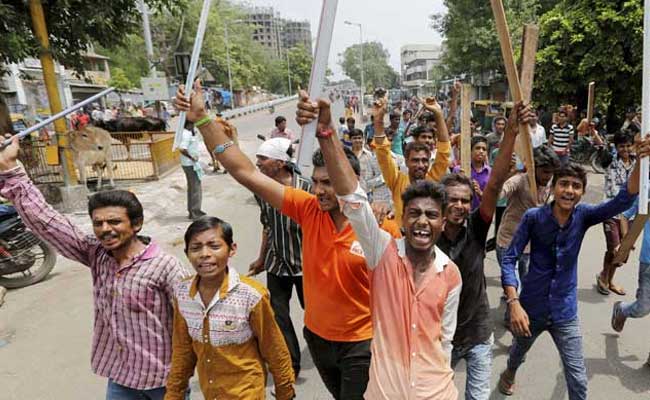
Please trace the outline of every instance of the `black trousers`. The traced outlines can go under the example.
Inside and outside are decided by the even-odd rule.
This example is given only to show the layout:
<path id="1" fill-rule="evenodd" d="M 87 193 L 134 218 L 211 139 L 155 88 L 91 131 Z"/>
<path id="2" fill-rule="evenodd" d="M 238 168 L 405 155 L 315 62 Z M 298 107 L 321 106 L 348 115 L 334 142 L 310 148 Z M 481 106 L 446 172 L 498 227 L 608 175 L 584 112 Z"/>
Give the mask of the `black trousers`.
<path id="1" fill-rule="evenodd" d="M 304 327 L 303 333 L 313 360 L 326 387 L 336 400 L 362 400 L 368 383 L 371 356 L 370 347 L 371 340 L 356 342 L 337 342 L 324 339 Z"/>
<path id="2" fill-rule="evenodd" d="M 295 286 L 299 301 L 302 308 L 304 309 L 304 302 L 302 276 L 278 276 L 267 272 L 267 287 L 269 291 L 271 299 L 271 305 L 274 312 L 276 321 L 285 339 L 292 360 L 292 364 L 296 377 L 300 374 L 300 348 L 297 336 L 290 315 L 290 300 L 292 296 L 293 288 Z"/>

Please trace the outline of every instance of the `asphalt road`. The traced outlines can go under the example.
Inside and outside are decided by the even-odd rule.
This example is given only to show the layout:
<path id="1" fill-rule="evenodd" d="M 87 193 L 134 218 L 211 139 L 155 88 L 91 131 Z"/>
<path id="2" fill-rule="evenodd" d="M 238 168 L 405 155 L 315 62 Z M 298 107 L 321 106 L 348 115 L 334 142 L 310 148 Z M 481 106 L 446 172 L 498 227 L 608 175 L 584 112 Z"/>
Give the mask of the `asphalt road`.
<path id="1" fill-rule="evenodd" d="M 53 272 L 43 283 L 8 292 L 5 303 L 0 309 L 0 400 L 71 400 L 104 399 L 106 379 L 93 375 L 90 369 L 90 355 L 92 320 L 92 296 L 90 275 L 85 267 L 60 257 Z M 613 301 L 620 299 L 632 300 L 636 286 L 638 253 L 631 256 L 631 263 L 619 270 L 616 280 L 629 291 L 627 296 L 603 296 L 594 291 L 595 276 L 601 267 L 605 244 L 602 228 L 598 226 L 589 231 L 583 244 L 579 265 L 579 308 L 589 380 L 589 399 L 650 399 L 650 368 L 644 366 L 650 347 L 650 319 L 628 321 L 621 336 L 610 329 L 609 320 Z M 259 211 L 250 193 L 237 184 L 229 175 L 209 174 L 204 179 L 204 210 L 232 223 L 239 247 L 232 266 L 244 274 L 257 255 L 260 234 Z M 185 208 L 185 179 L 180 169 L 158 182 L 121 185 L 134 191 L 142 201 L 145 209 L 144 233 L 153 237 L 169 252 L 186 261 L 182 249 L 182 235 L 188 224 Z M 519 372 L 516 393 L 511 399 L 566 399 L 567 393 L 560 360 L 549 335 L 544 334 L 537 341 Z M 500 302 L 500 279 L 494 253 L 489 253 L 486 262 L 486 274 L 495 334 L 492 399 L 504 398 L 494 389 L 499 374 L 505 366 L 511 335 L 502 327 L 504 304 Z M 291 128 L 297 130 L 293 117 L 295 104 L 288 104 L 277 108 L 275 116 L 264 111 L 235 120 L 242 147 L 251 157 L 260 142 L 255 135 L 268 133 L 273 126 L 273 118 L 279 114 L 286 115 Z M 330 399 L 302 341 L 303 351 L 302 373 L 297 386 L 298 399 Z M 586 202 L 595 202 L 601 199 L 602 176 L 591 175 Z M 292 315 L 297 332 L 302 329 L 303 312 L 294 298 Z M 71 215 L 72 219 L 90 231 L 88 216 L 83 212 Z M 464 386 L 464 366 L 461 362 L 454 380 L 462 393 Z M 203 399 L 194 381 L 192 399 Z M 201 159 L 207 164 L 209 157 L 206 152 Z"/>

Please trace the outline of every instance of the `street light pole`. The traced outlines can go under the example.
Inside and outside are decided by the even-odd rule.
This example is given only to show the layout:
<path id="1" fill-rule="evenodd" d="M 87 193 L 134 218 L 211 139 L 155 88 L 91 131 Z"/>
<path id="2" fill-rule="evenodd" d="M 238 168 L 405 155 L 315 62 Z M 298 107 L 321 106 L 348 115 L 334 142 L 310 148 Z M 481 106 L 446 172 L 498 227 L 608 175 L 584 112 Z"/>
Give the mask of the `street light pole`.
<path id="1" fill-rule="evenodd" d="M 363 48 L 363 42 L 362 25 L 359 23 L 355 23 L 348 21 L 344 21 L 345 24 L 358 27 L 360 32 L 360 77 L 361 81 L 360 100 L 360 110 L 362 121 L 364 114 L 364 100 L 365 88 L 364 71 Z"/>
<path id="2" fill-rule="evenodd" d="M 288 82 L 288 86 L 289 90 L 288 95 L 291 96 L 292 92 L 292 82 L 291 77 L 290 66 L 289 51 L 287 48 L 286 52 L 287 64 Z"/>
<path id="3" fill-rule="evenodd" d="M 228 22 L 224 21 L 224 26 L 225 38 L 227 57 L 227 67 L 229 84 L 229 88 L 231 96 L 230 106 L 232 110 L 234 107 L 234 94 L 232 86 L 232 82 L 231 65 L 229 47 L 229 40 L 227 23 Z"/>
<path id="4" fill-rule="evenodd" d="M 144 0 L 139 0 L 139 6 L 142 16 L 143 30 L 146 50 L 150 73 L 152 77 L 156 77 L 156 69 L 154 61 L 154 57 L 152 41 L 150 28 L 149 17 L 149 9 Z"/>

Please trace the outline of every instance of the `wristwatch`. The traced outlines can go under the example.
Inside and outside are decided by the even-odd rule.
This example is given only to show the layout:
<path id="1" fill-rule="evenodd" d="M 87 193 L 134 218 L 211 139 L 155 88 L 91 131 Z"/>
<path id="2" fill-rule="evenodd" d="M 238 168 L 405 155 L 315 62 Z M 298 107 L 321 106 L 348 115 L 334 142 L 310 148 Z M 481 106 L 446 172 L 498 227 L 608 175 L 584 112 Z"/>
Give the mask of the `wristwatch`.
<path id="1" fill-rule="evenodd" d="M 232 140 L 216 146 L 214 150 L 215 155 L 216 154 L 220 154 L 223 153 L 226 149 L 234 145 L 234 143 Z"/>
<path id="2" fill-rule="evenodd" d="M 316 135 L 317 138 L 327 138 L 333 135 L 334 134 L 334 130 L 330 128 L 327 128 L 323 130 L 317 130 Z"/>

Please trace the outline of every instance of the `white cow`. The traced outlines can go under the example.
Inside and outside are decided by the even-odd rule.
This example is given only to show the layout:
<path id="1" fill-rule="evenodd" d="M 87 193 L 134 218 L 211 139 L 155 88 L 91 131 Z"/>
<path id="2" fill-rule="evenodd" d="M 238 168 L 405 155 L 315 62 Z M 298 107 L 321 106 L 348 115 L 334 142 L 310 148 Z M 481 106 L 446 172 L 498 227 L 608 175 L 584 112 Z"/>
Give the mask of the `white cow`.
<path id="1" fill-rule="evenodd" d="M 104 169 L 108 171 L 111 186 L 114 186 L 113 173 L 113 167 L 111 149 L 112 140 L 109 132 L 103 129 L 92 126 L 87 126 L 82 130 L 69 132 L 70 144 L 75 165 L 79 172 L 81 180 L 85 187 L 87 185 L 86 166 L 90 165 L 97 174 L 98 178 L 97 190 L 101 189 Z"/>

